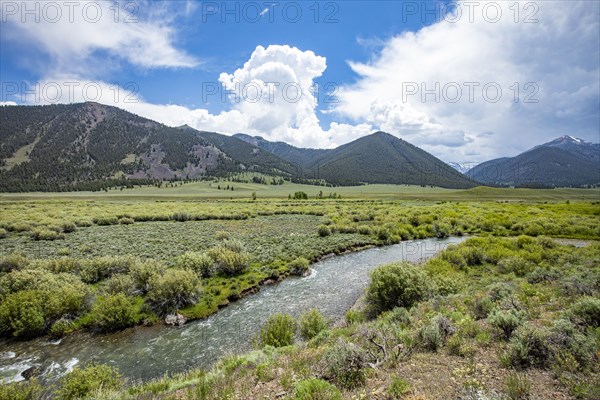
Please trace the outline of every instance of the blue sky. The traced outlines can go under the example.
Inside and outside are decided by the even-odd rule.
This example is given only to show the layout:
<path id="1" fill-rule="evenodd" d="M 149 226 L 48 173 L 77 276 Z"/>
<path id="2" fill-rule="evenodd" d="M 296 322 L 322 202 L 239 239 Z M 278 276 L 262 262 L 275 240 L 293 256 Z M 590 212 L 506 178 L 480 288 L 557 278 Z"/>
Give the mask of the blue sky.
<path id="1" fill-rule="evenodd" d="M 178 1 L 162 2 L 76 2 L 71 21 L 63 2 L 57 2 L 61 16 L 54 19 L 55 10 L 30 1 L 28 16 L 21 7 L 25 3 L 2 0 L 1 47 L 2 102 L 38 104 L 89 100 L 77 90 L 87 83 L 104 89 L 98 100 L 171 125 L 186 123 L 197 128 L 227 133 L 245 132 L 308 147 L 333 147 L 382 128 L 448 161 L 477 162 L 499 156 L 512 155 L 565 133 L 597 143 L 600 129 L 599 100 L 599 2 L 478 2 L 472 7 L 461 1 L 431 2 L 392 1 L 222 2 Z M 306 92 L 317 83 L 321 89 L 316 101 L 305 97 L 299 102 L 261 97 L 258 102 L 249 102 L 233 103 L 217 94 L 207 95 L 207 84 L 235 90 L 256 83 L 276 82 L 275 95 L 286 84 L 293 83 Z M 15 86 L 41 91 L 56 85 L 63 89 L 57 99 L 43 94 L 33 99 L 14 94 Z M 65 82 L 79 82 L 80 86 L 66 97 Z M 336 103 L 328 102 L 326 84 L 337 92 Z M 102 18 L 92 21 L 83 10 L 102 11 Z M 133 104 L 122 100 L 133 87 Z M 503 93 L 499 100 L 489 98 L 497 88 Z M 107 88 L 120 91 L 117 100 Z"/>

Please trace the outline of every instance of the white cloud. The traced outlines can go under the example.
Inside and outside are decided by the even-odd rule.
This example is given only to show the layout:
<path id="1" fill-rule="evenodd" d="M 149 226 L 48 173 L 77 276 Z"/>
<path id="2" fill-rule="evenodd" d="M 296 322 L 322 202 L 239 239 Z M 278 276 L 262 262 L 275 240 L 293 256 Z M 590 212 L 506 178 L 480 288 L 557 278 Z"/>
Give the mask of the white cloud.
<path id="1" fill-rule="evenodd" d="M 502 18 L 496 23 L 487 22 L 494 13 L 483 14 L 484 2 L 480 2 L 474 13 L 474 20 L 470 23 L 466 5 L 459 1 L 457 5 L 464 12 L 458 22 L 441 21 L 415 32 L 406 32 L 388 40 L 378 57 L 367 63 L 350 63 L 351 67 L 360 77 L 356 83 L 342 88 L 339 93 L 340 103 L 332 110 L 337 114 L 358 122 L 366 120 L 429 150 L 446 159 L 470 161 L 517 153 L 539 143 L 566 133 L 598 142 L 599 65 L 599 26 L 600 16 L 598 3 L 580 2 L 534 2 L 540 10 L 532 17 L 538 19 L 538 23 L 523 23 L 523 18 L 536 10 L 521 2 L 518 6 L 520 10 L 519 22 L 515 23 L 514 2 L 490 2 L 502 7 Z M 503 90 L 502 97 L 497 103 L 486 101 L 481 92 L 485 83 L 495 83 Z M 537 94 L 538 103 L 524 103 L 525 96 L 535 91 L 535 86 L 523 87 L 527 82 L 534 82 L 540 90 Z M 423 89 L 431 90 L 436 88 L 439 83 L 440 100 L 436 101 L 430 93 L 423 102 Z M 473 102 L 469 102 L 469 82 L 478 82 Z M 412 82 L 418 87 L 418 93 L 403 99 L 402 93 L 414 88 Z M 519 103 L 514 103 L 514 82 L 520 84 Z M 455 86 L 456 82 L 463 92 L 456 103 Z M 442 88 L 449 83 L 446 97 Z M 488 94 L 494 97 L 494 90 L 490 86 Z"/>
<path id="2" fill-rule="evenodd" d="M 111 65 L 119 60 L 124 60 L 138 67 L 145 68 L 167 68 L 190 67 L 198 65 L 199 61 L 174 46 L 176 32 L 171 24 L 170 10 L 152 2 L 135 3 L 131 2 L 124 3 L 103 1 L 79 1 L 77 2 L 30 2 L 14 3 L 17 9 L 2 6 L 2 34 L 14 41 L 23 43 L 27 46 L 32 46 L 48 56 L 50 60 L 49 65 L 44 65 L 43 73 L 47 76 L 58 74 L 84 74 L 89 77 L 94 77 L 110 69 Z M 28 15 L 25 10 L 31 11 Z"/>
<path id="3" fill-rule="evenodd" d="M 134 102 L 114 101 L 114 90 L 107 83 L 99 82 L 103 96 L 95 101 L 118 106 L 140 115 L 173 126 L 187 124 L 201 130 L 210 130 L 229 134 L 243 132 L 306 147 L 330 147 L 345 143 L 380 129 L 404 138 L 446 160 L 470 162 L 514 154 L 565 133 L 592 141 L 598 141 L 599 59 L 598 43 L 600 10 L 585 2 L 539 2 L 538 23 L 523 24 L 525 2 L 521 2 L 521 23 L 515 23 L 513 11 L 507 8 L 514 2 L 495 2 L 503 6 L 503 16 L 497 24 L 482 20 L 480 11 L 472 23 L 465 16 L 454 24 L 445 20 L 413 32 L 406 32 L 384 41 L 379 52 L 370 62 L 349 64 L 358 76 L 356 83 L 342 87 L 337 94 L 339 102 L 328 112 L 351 123 L 333 123 L 324 130 L 319 123 L 316 100 L 310 95 L 311 87 L 327 68 L 326 58 L 289 46 L 258 46 L 244 65 L 235 71 L 222 73 L 218 79 L 226 89 L 243 98 L 241 102 L 232 101 L 217 115 L 206 110 L 168 104 L 151 104 L 136 96 Z M 157 35 L 157 51 L 141 37 L 154 38 L 136 31 L 118 32 L 113 39 L 104 39 L 111 49 L 130 49 L 133 44 L 118 39 L 130 33 L 139 38 L 140 55 L 117 54 L 139 66 L 189 66 L 196 62 L 170 44 L 174 32 L 167 26 L 148 21 L 144 29 Z M 67 61 L 81 48 L 88 64 L 93 50 L 103 47 L 92 38 L 84 38 L 58 54 L 57 59 Z M 86 72 L 67 70 L 71 75 L 47 74 L 57 82 L 79 81 L 82 85 L 92 79 Z M 502 98 L 497 102 L 486 101 L 482 94 L 482 86 L 492 82 L 502 89 Z M 523 85 L 533 81 L 539 89 L 535 96 L 539 103 L 524 103 L 525 96 L 532 91 Z M 440 99 L 436 102 L 430 93 L 422 102 L 422 89 L 435 89 L 439 83 Z M 403 99 L 403 93 L 414 83 L 418 92 Z M 520 103 L 514 103 L 514 82 L 520 87 Z M 449 101 L 457 87 L 463 92 L 458 101 Z M 68 99 L 62 95 L 61 101 L 91 100 L 83 96 Z M 468 91 L 473 82 L 477 84 L 472 102 Z M 294 88 L 300 88 L 303 96 L 296 101 Z M 55 47 L 48 43 L 48 52 Z"/>

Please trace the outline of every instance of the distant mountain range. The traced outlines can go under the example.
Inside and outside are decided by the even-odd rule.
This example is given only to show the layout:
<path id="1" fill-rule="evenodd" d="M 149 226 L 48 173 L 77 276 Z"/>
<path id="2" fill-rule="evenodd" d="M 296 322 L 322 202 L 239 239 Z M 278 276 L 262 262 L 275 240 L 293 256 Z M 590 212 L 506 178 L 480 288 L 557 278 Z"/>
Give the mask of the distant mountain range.
<path id="1" fill-rule="evenodd" d="M 464 166 L 446 163 L 410 143 L 384 132 L 377 132 L 333 149 L 306 149 L 243 134 L 231 136 L 197 130 L 185 125 L 177 128 L 169 127 L 114 107 L 92 103 L 65 105 L 33 106 L 0 106 L 0 191 L 96 190 L 112 186 L 130 186 L 134 184 L 150 184 L 165 180 L 202 179 L 209 177 L 225 177 L 242 172 L 253 172 L 280 177 L 293 182 L 339 185 L 355 185 L 377 183 L 423 185 L 450 188 L 470 188 L 482 183 L 493 185 L 535 184 L 569 186 L 598 184 L 599 145 L 568 137 L 564 137 L 537 147 L 516 157 L 493 160 L 469 170 L 466 175 L 459 172 Z"/>
<path id="2" fill-rule="evenodd" d="M 456 170 L 464 174 L 465 173 L 471 168 L 469 165 L 455 162 L 448 162 L 447 164 Z"/>
<path id="3" fill-rule="evenodd" d="M 590 143 L 571 136 L 563 136 L 547 143 L 539 145 L 516 156 L 500 158 L 482 163 L 467 171 L 466 175 L 477 181 L 488 185 L 540 187 L 600 185 L 600 144 Z"/>

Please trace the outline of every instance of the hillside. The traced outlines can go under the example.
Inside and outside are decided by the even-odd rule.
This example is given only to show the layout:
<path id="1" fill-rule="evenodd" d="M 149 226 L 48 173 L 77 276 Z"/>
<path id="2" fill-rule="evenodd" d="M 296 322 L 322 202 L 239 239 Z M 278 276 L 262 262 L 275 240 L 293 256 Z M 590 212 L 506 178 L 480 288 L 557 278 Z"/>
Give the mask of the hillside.
<path id="1" fill-rule="evenodd" d="M 327 150 L 298 148 L 282 142 L 271 142 L 262 138 L 240 134 L 234 135 L 290 162 L 301 165 L 305 179 L 321 179 L 337 185 L 354 185 L 366 183 L 402 184 L 436 186 L 447 188 L 467 188 L 477 186 L 473 182 L 450 166 L 423 150 L 395 136 L 382 132 L 377 132 L 336 148 Z"/>
<path id="2" fill-rule="evenodd" d="M 295 172 L 296 167 L 263 150 L 235 138 L 207 132 L 199 132 L 190 128 L 184 129 L 172 128 L 113 107 L 93 103 L 41 106 L 0 106 L 0 191 L 35 191 L 93 189 L 136 181 L 140 183 L 149 183 L 154 180 L 197 178 L 206 175 L 224 175 L 229 172 L 250 171 L 288 176 Z"/>
<path id="3" fill-rule="evenodd" d="M 324 179 L 340 185 L 351 184 L 358 182 L 423 185 L 430 185 L 451 188 L 467 188 L 476 186 L 476 184 L 450 166 L 423 150 L 407 142 L 392 135 L 382 132 L 378 132 L 339 147 L 315 159 L 312 166 L 306 170 L 307 176 Z"/>
<path id="4" fill-rule="evenodd" d="M 509 186 L 551 187 L 596 185 L 600 183 L 600 145 L 586 142 L 569 136 L 565 136 L 535 147 L 514 157 L 496 159 L 480 164 L 468 171 L 467 175 L 475 180 L 490 185 Z"/>
<path id="5" fill-rule="evenodd" d="M 274 154 L 283 159 L 304 168 L 310 167 L 317 158 L 330 153 L 333 150 L 325 149 L 321 149 L 299 148 L 288 144 L 284 142 L 271 142 L 259 136 L 254 136 L 238 133 L 233 136 L 269 152 Z"/>

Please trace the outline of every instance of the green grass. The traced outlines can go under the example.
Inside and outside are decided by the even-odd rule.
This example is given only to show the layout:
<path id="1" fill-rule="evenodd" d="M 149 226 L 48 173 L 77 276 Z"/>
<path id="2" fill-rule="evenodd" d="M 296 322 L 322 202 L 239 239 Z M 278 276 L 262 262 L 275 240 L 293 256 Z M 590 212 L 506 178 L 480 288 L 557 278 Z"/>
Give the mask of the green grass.
<path id="1" fill-rule="evenodd" d="M 335 192 L 344 198 L 361 199 L 391 199 L 445 201 L 494 201 L 498 200 L 521 201 L 595 201 L 600 200 L 600 189 L 572 189 L 568 188 L 548 189 L 518 189 L 481 187 L 465 190 L 447 189 L 436 187 L 423 187 L 419 186 L 374 184 L 361 186 L 331 187 L 297 184 L 286 182 L 282 185 L 268 185 L 249 183 L 241 183 L 224 180 L 219 182 L 196 182 L 170 187 L 164 185 L 160 188 L 148 186 L 122 190 L 114 189 L 107 192 L 25 193 L 10 193 L 1 195 L 4 200 L 17 199 L 59 199 L 63 198 L 86 199 L 156 199 L 167 198 L 190 199 L 251 199 L 254 191 L 259 199 L 283 199 L 298 191 L 304 191 L 312 198 L 316 198 L 321 191 L 324 196 Z M 233 192 L 222 188 L 234 186 Z M 220 185 L 222 189 L 216 188 Z"/>

